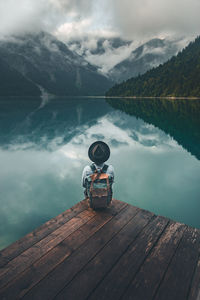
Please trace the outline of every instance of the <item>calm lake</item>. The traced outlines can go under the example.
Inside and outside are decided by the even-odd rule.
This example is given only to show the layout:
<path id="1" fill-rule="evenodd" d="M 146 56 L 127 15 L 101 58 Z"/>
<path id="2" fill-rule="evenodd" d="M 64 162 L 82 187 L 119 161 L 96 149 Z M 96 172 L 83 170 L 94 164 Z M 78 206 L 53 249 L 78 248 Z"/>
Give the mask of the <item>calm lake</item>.
<path id="1" fill-rule="evenodd" d="M 186 224 L 200 228 L 200 100 L 128 99 L 116 99 L 94 98 L 46 98 L 42 99 L 28 98 L 0 98 L 0 159 L 1 163 L 0 176 L 0 250 L 40 225 L 83 199 L 83 190 L 81 186 L 81 173 L 85 165 L 90 164 L 87 153 L 90 144 L 96 140 L 103 140 L 110 146 L 111 156 L 108 162 L 113 165 L 115 170 L 114 197 L 118 199 Z"/>

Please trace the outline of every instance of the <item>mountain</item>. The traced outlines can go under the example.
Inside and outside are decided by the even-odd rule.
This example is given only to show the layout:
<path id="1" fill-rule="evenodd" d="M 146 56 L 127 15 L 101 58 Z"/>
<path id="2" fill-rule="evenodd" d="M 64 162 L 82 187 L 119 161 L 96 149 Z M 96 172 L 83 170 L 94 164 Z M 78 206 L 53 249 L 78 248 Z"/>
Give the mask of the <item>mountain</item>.
<path id="1" fill-rule="evenodd" d="M 178 51 L 182 49 L 186 42 L 183 38 L 174 40 L 157 38 L 150 40 L 137 48 L 134 41 L 124 40 L 118 37 L 114 37 L 112 38 L 95 38 L 90 40 L 86 38 L 80 41 L 69 41 L 67 45 L 72 50 L 84 57 L 85 60 L 94 65 L 104 74 L 109 78 L 116 82 L 121 82 L 130 78 L 140 75 L 166 61 L 174 55 L 178 53 Z"/>
<path id="2" fill-rule="evenodd" d="M 151 40 L 132 51 L 129 57 L 116 65 L 116 66 L 109 71 L 108 76 L 114 80 L 114 81 L 119 82 L 129 79 L 129 78 L 138 76 L 140 73 L 140 75 L 166 61 L 178 52 L 180 45 L 175 41 L 169 41 L 165 39 L 160 39 L 156 38 Z"/>
<path id="3" fill-rule="evenodd" d="M 35 96 L 39 96 L 41 92 L 40 93 L 40 89 L 29 80 L 21 74 L 18 71 L 11 67 L 5 62 L 1 59 L 0 60 L 0 71 L 1 69 L 0 76 L 0 96 L 26 96 L 30 95 Z"/>
<path id="4" fill-rule="evenodd" d="M 200 97 L 200 37 L 198 37 L 192 42 L 176 56 L 172 57 L 169 61 L 160 66 L 149 71 L 144 74 L 126 81 L 121 84 L 116 85 L 109 90 L 106 94 L 108 96 L 146 96 L 161 97 L 166 96 L 183 97 L 188 97 L 192 96 L 196 97 Z"/>
<path id="5" fill-rule="evenodd" d="M 16 70 L 20 73 L 27 79 L 31 81 L 43 90 L 51 94 L 58 95 L 102 95 L 113 83 L 105 77 L 97 72 L 97 68 L 89 64 L 81 57 L 75 53 L 74 53 L 63 43 L 51 35 L 45 32 L 41 32 L 37 34 L 28 34 L 23 36 L 10 38 L 9 40 L 0 42 L 0 57 L 12 68 Z"/>

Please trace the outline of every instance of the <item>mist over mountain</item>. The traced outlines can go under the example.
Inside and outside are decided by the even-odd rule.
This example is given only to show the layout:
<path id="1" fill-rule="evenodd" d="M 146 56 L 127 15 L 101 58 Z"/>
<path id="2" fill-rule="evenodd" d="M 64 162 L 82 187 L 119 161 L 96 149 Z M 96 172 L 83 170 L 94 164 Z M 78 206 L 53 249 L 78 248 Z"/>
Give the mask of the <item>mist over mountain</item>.
<path id="1" fill-rule="evenodd" d="M 200 21 L 199 14 L 200 2 L 196 0 L 154 1 L 146 0 L 145 5 L 142 1 L 84 0 L 48 0 L 44 1 L 38 0 L 22 0 L 18 1 L 9 0 L 0 2 L 0 57 L 12 68 L 16 70 L 37 86 L 49 93 L 63 95 L 102 95 L 110 84 L 110 80 L 120 82 L 134 76 L 141 74 L 167 60 L 185 46 L 178 41 L 184 39 L 192 40 L 198 34 Z M 52 35 L 45 33 L 49 31 Z M 9 41 L 5 40 L 9 37 Z"/>
<path id="2" fill-rule="evenodd" d="M 93 55 L 101 55 L 105 54 L 107 49 L 109 48 L 113 50 L 118 49 L 125 46 L 129 46 L 132 42 L 128 40 L 124 40 L 119 37 L 108 37 L 110 38 L 102 37 L 98 37 L 90 39 L 90 37 L 84 37 L 84 39 L 80 40 L 72 40 L 67 43 L 67 44 L 70 48 L 86 58 L 89 53 Z"/>
<path id="3" fill-rule="evenodd" d="M 138 47 L 136 42 L 126 40 L 116 36 L 93 38 L 90 41 L 89 36 L 81 40 L 70 40 L 66 43 L 62 42 L 52 35 L 46 32 L 42 31 L 38 33 L 32 33 L 12 36 L 0 40 L 0 58 L 9 68 L 6 73 L 8 79 L 2 77 L 0 83 L 1 86 L 0 95 L 37 95 L 45 92 L 54 95 L 71 96 L 86 95 L 103 95 L 113 84 L 144 73 L 148 70 L 166 61 L 175 54 L 184 46 L 185 41 L 180 39 L 178 40 L 154 39 L 143 44 Z M 17 76 L 16 72 L 22 76 L 14 81 L 13 76 Z"/>
<path id="4" fill-rule="evenodd" d="M 33 83 L 36 87 L 40 87 L 40 89 L 54 95 L 103 95 L 108 88 L 112 86 L 112 82 L 104 76 L 98 73 L 96 67 L 88 63 L 80 56 L 74 52 L 71 51 L 65 44 L 58 40 L 53 36 L 45 32 L 41 32 L 37 34 L 28 34 L 21 36 L 10 37 L 8 40 L 0 40 L 0 56 L 3 61 L 13 69 L 20 73 L 25 78 Z"/>
<path id="5" fill-rule="evenodd" d="M 130 96 L 161 97 L 165 96 L 182 97 L 199 97 L 200 95 L 200 37 L 198 37 L 192 42 L 176 56 L 172 57 L 169 61 L 153 69 L 138 77 L 129 79 L 121 84 L 117 84 L 106 93 L 107 96 Z"/>
<path id="6" fill-rule="evenodd" d="M 120 82 L 144 73 L 160 64 L 165 62 L 183 48 L 187 44 L 187 40 L 182 38 L 176 39 L 160 39 L 158 38 L 152 39 L 138 46 L 137 41 L 124 40 L 120 37 L 100 38 L 94 37 L 90 39 L 88 37 L 81 40 L 73 40 L 68 42 L 70 49 L 83 56 L 86 61 L 98 68 L 100 72 L 104 74 L 109 78 L 116 82 Z"/>
<path id="7" fill-rule="evenodd" d="M 135 77 L 140 74 L 144 74 L 146 71 L 151 69 L 165 62 L 170 58 L 177 53 L 180 48 L 179 44 L 175 41 L 171 41 L 164 39 L 160 39 L 156 38 L 158 39 L 153 39 L 144 44 L 132 51 L 129 57 L 118 64 L 114 68 L 109 71 L 109 77 L 114 79 L 114 81 L 119 82 L 126 80 L 132 77 Z"/>
<path id="8" fill-rule="evenodd" d="M 88 35 L 90 36 L 85 36 L 79 39 L 66 40 L 66 42 L 64 38 L 63 40 L 68 46 L 71 50 L 82 56 L 87 62 L 97 67 L 100 73 L 105 75 L 105 76 L 109 77 L 109 72 L 115 65 L 124 60 L 127 59 L 135 46 L 136 45 L 132 41 L 123 39 L 118 36 L 108 36 L 110 37 L 102 36 L 94 36 Z"/>

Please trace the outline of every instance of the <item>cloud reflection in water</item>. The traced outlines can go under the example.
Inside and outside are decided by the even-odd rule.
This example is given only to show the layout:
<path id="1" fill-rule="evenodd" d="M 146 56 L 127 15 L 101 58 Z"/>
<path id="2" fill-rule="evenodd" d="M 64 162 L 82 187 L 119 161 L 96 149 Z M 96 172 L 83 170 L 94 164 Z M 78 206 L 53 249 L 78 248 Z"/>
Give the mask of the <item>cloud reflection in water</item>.
<path id="1" fill-rule="evenodd" d="M 1 249 L 7 245 L 56 215 L 83 199 L 83 192 L 80 181 L 83 167 L 90 162 L 86 153 L 91 143 L 98 139 L 102 139 L 110 145 L 111 151 L 111 156 L 108 162 L 113 164 L 116 175 L 114 189 L 114 197 L 121 200 L 188 224 L 200 228 L 199 215 L 200 205 L 198 201 L 200 173 L 200 162 L 185 150 L 173 139 L 157 128 L 142 121 L 119 111 L 112 111 L 99 117 L 91 125 L 81 124 L 80 108 L 79 111 L 79 119 L 71 139 L 65 142 L 68 131 L 63 132 L 63 136 L 59 135 L 51 139 L 42 137 L 49 146 L 39 150 L 37 145 L 31 141 L 18 144 L 13 144 L 6 149 L 0 151 L 1 168 L 0 175 L 1 204 L 0 221 Z"/>

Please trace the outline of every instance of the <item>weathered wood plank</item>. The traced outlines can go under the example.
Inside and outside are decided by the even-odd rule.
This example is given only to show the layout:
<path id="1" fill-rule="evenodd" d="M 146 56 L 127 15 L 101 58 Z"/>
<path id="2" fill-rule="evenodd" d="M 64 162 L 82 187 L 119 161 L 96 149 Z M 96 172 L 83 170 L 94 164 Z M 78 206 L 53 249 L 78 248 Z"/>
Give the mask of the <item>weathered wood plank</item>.
<path id="1" fill-rule="evenodd" d="M 4 268 L 0 270 L 0 287 L 2 287 L 10 281 L 14 279 L 14 278 L 42 256 L 49 251 L 81 226 L 96 215 L 95 211 L 89 210 L 84 210 L 69 221 L 51 233 L 43 239 L 29 248 L 21 254 L 7 264 Z"/>
<path id="2" fill-rule="evenodd" d="M 28 235 L 1 252 L 0 261 L 1 265 L 0 270 L 0 299 L 8 300 L 13 299 L 61 299 L 78 300 L 82 299 L 95 300 L 113 299 L 156 300 L 200 300 L 200 231 L 189 227 L 183 224 L 173 222 L 163 217 L 158 217 L 148 212 L 119 201 L 114 200 L 112 206 L 106 210 L 100 211 L 94 211 L 88 208 L 88 204 L 84 201 L 45 224 Z"/>
<path id="3" fill-rule="evenodd" d="M 188 300 L 200 300 L 200 249 L 199 252 L 199 257 L 196 268 L 192 282 L 191 287 L 188 298 Z"/>
<path id="4" fill-rule="evenodd" d="M 116 214 L 124 208 L 127 204 L 120 202 L 114 202 L 114 204 L 108 209 L 104 211 L 99 211 L 96 216 L 83 225 L 54 248 L 46 254 L 22 273 L 13 281 L 3 289 L 0 292 L 0 299 L 16 299 L 21 298 L 25 294 L 52 270 L 60 263 L 76 250 L 80 245 L 88 239 L 96 232 L 105 224 L 111 220 Z"/>
<path id="5" fill-rule="evenodd" d="M 141 210 L 136 216 L 136 217 L 129 222 L 93 259 L 83 268 L 81 272 L 77 274 L 74 278 L 54 299 L 74 299 L 79 300 L 86 299 L 88 296 L 98 283 L 105 275 L 109 271 L 128 248 L 142 230 L 149 222 L 152 218 L 154 214 Z"/>
<path id="6" fill-rule="evenodd" d="M 143 264 L 133 280 L 127 289 L 127 290 L 121 299 L 133 299 L 134 294 L 134 300 L 148 299 L 149 300 L 153 299 L 156 291 L 160 283 L 169 264 L 171 259 L 174 254 L 177 247 L 182 237 L 183 233 L 186 228 L 183 224 L 177 223 L 172 222 L 167 228 L 152 251 Z"/>
<path id="7" fill-rule="evenodd" d="M 161 217 L 157 217 L 151 221 L 131 245 L 127 251 L 119 260 L 113 268 L 108 274 L 101 282 L 99 286 L 93 292 L 88 299 L 91 300 L 102 300 L 113 299 L 117 300 L 121 298 L 122 295 L 125 291 L 131 280 L 133 279 L 137 272 L 139 267 L 140 267 L 147 256 L 156 243 L 158 239 L 169 222 L 168 219 Z"/>
<path id="8" fill-rule="evenodd" d="M 109 222 L 106 224 L 97 232 L 90 238 L 78 249 L 73 253 L 56 268 L 34 287 L 25 295 L 24 299 L 53 299 L 58 292 L 97 254 L 126 224 L 137 214 L 139 209 L 129 206 L 126 207 Z"/>
<path id="9" fill-rule="evenodd" d="M 156 294 L 155 300 L 187 300 L 189 288 L 191 283 L 192 279 L 198 260 L 200 244 L 200 234 L 198 230 L 190 228 L 187 228 L 183 235 L 183 237 L 169 266 L 164 278 Z"/>
<path id="10" fill-rule="evenodd" d="M 62 213 L 56 217 L 50 220 L 44 224 L 37 228 L 32 232 L 23 237 L 6 248 L 0 251 L 0 268 L 5 266 L 9 261 L 16 257 L 30 247 L 42 239 L 56 229 L 67 222 L 79 213 L 88 208 L 88 205 L 85 199 L 71 208 Z"/>

